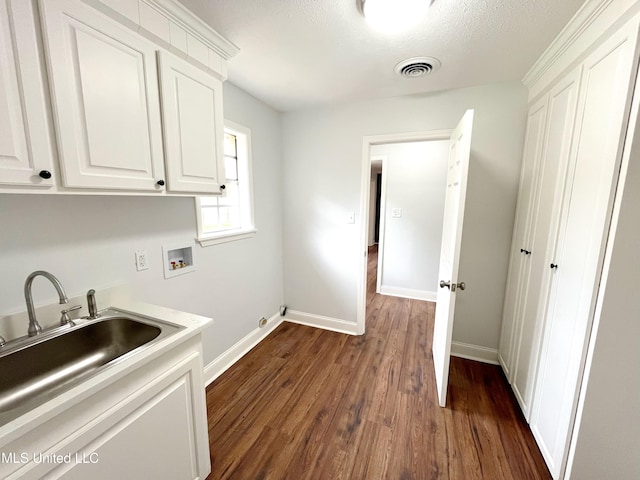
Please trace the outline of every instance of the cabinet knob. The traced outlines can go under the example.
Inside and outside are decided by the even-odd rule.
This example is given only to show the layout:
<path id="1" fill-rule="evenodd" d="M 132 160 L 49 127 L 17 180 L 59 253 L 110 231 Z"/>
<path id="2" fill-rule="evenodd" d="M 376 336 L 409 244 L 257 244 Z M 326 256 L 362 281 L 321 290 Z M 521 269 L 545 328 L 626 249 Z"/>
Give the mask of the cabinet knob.
<path id="1" fill-rule="evenodd" d="M 47 170 L 41 170 L 38 175 L 42 178 L 45 179 L 50 179 L 52 176 L 51 172 Z"/>
<path id="2" fill-rule="evenodd" d="M 553 263 L 551 263 L 550 266 L 551 269 L 557 269 L 558 267 L 558 265 Z"/>
<path id="3" fill-rule="evenodd" d="M 220 190 L 224 190 L 226 189 L 226 185 L 222 184 L 221 186 L 220 184 Z"/>
<path id="4" fill-rule="evenodd" d="M 164 186 L 165 185 L 165 181 L 162 179 L 159 180 L 155 183 L 160 186 Z"/>
<path id="5" fill-rule="evenodd" d="M 520 251 L 521 253 L 525 253 L 526 255 L 530 255 L 531 253 L 532 252 L 525 249 L 521 248 Z"/>

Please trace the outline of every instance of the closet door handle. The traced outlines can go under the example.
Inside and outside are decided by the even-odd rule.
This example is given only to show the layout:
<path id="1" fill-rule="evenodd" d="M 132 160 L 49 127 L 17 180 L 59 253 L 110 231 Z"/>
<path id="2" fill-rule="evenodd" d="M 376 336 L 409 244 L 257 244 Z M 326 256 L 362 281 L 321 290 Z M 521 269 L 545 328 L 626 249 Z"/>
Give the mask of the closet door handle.
<path id="1" fill-rule="evenodd" d="M 551 263 L 550 266 L 551 269 L 557 269 L 558 267 L 558 265 L 553 263 Z"/>
<path id="2" fill-rule="evenodd" d="M 530 255 L 531 253 L 532 252 L 525 249 L 521 248 L 520 251 L 521 253 L 525 253 L 526 255 Z"/>

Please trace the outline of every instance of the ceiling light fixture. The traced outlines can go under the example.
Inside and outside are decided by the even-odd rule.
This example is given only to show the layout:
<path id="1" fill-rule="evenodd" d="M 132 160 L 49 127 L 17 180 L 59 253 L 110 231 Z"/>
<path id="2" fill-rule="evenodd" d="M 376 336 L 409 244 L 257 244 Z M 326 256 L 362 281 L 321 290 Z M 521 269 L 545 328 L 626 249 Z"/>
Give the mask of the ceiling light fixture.
<path id="1" fill-rule="evenodd" d="M 408 29 L 416 25 L 426 14 L 429 7 L 433 2 L 433 0 L 359 0 L 361 4 L 362 13 L 371 26 L 375 29 L 384 33 L 397 33 Z"/>

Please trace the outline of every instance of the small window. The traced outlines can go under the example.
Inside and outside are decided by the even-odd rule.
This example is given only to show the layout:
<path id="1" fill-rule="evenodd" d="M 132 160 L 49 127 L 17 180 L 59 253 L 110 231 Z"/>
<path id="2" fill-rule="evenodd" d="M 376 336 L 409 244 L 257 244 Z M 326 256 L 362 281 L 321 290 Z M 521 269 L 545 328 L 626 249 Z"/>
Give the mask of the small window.
<path id="1" fill-rule="evenodd" d="M 250 130 L 244 127 L 225 121 L 224 140 L 225 188 L 222 195 L 197 197 L 196 202 L 198 218 L 198 241 L 204 246 L 236 240 L 253 236 L 255 229 L 253 223 L 253 213 L 251 179 Z"/>

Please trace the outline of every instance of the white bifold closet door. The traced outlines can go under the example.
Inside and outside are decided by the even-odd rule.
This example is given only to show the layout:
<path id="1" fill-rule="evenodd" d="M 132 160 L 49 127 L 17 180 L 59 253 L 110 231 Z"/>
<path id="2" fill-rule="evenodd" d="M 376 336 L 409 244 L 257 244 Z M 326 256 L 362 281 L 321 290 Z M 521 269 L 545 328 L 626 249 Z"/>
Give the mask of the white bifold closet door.
<path id="1" fill-rule="evenodd" d="M 548 265 L 551 278 L 543 332 L 542 347 L 534 391 L 530 422 L 531 428 L 554 478 L 559 478 L 564 470 L 575 410 L 576 401 L 598 288 L 612 204 L 626 126 L 634 74 L 636 70 L 638 17 L 624 26 L 601 45 L 583 62 L 576 122 L 563 197 L 558 234 Z"/>

